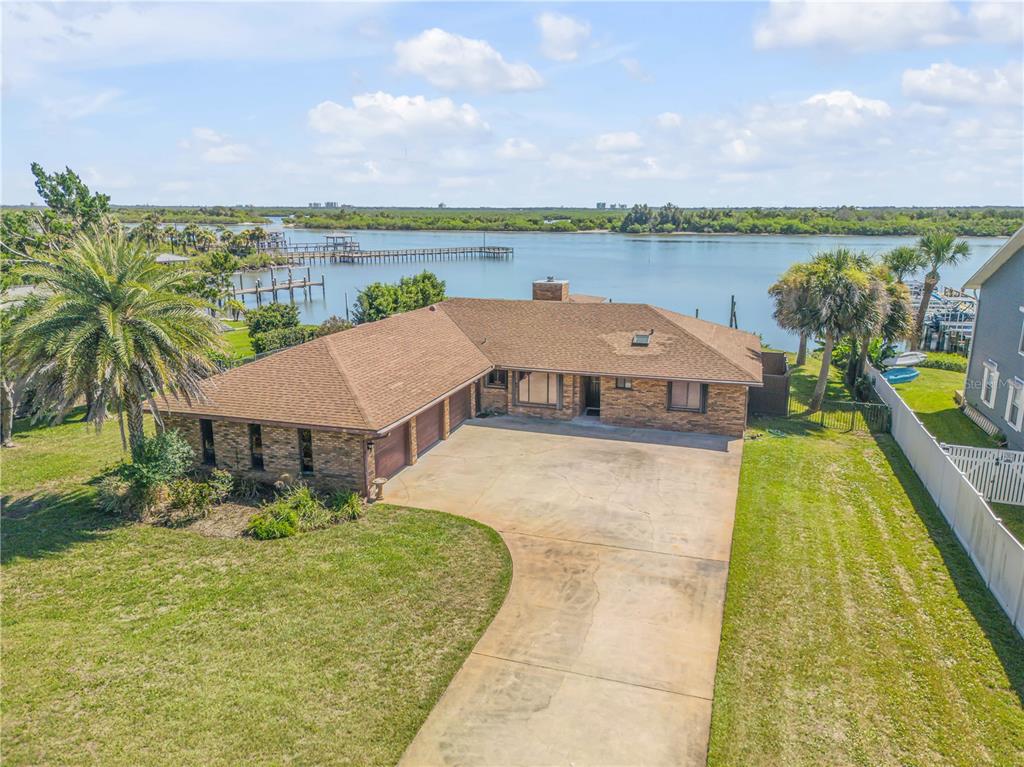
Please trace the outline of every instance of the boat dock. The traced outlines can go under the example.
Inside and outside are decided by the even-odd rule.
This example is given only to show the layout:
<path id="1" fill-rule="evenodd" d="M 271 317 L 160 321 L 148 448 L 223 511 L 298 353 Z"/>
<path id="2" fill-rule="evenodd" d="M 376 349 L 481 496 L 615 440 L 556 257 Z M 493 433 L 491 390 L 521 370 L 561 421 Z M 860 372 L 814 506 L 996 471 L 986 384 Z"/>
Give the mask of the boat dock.
<path id="1" fill-rule="evenodd" d="M 278 240 L 260 243 L 259 252 L 272 256 L 285 257 L 289 266 L 304 266 L 308 264 L 343 263 L 351 264 L 364 263 L 470 260 L 474 259 L 509 260 L 513 257 L 513 248 L 487 245 L 456 247 L 363 250 L 351 235 L 327 235 L 324 243 L 291 244 Z"/>
<path id="2" fill-rule="evenodd" d="M 271 269 L 270 284 L 265 286 L 260 279 L 255 280 L 255 286 L 245 287 L 242 280 L 242 274 L 238 272 L 238 285 L 232 287 L 232 298 L 244 302 L 247 295 L 254 295 L 257 306 L 261 306 L 263 302 L 265 293 L 270 296 L 272 302 L 277 302 L 279 292 L 286 292 L 291 302 L 295 302 L 295 292 L 299 291 L 301 296 L 308 300 L 314 287 L 321 287 L 322 295 L 325 296 L 325 284 L 323 274 L 318 281 L 312 279 L 308 266 L 306 270 L 306 278 L 295 279 L 292 269 L 289 265 L 287 269 L 287 280 L 279 281 L 275 271 Z"/>

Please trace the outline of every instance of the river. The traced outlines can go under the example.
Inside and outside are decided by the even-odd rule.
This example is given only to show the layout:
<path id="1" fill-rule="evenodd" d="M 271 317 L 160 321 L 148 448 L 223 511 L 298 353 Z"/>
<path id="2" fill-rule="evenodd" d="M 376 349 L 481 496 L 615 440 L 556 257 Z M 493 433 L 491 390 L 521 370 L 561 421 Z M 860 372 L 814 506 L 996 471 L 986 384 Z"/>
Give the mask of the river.
<path id="1" fill-rule="evenodd" d="M 916 237 L 691 235 L 646 236 L 600 233 L 519 233 L 342 231 L 285 229 L 291 243 L 322 242 L 326 234 L 353 233 L 363 249 L 424 248 L 485 244 L 514 247 L 514 258 L 509 261 L 482 260 L 373 264 L 313 264 L 310 269 L 315 280 L 324 275 L 325 290 L 315 289 L 310 301 L 296 297 L 304 322 L 316 323 L 333 314 L 345 316 L 346 295 L 350 305 L 359 289 L 374 281 L 394 281 L 427 268 L 446 282 L 448 295 L 502 298 L 530 298 L 532 281 L 549 276 L 569 280 L 571 292 L 606 296 L 617 302 L 645 302 L 692 315 L 697 309 L 701 318 L 727 324 L 731 295 L 736 297 L 739 327 L 760 334 L 765 342 L 784 349 L 794 347 L 793 338 L 774 324 L 767 289 L 791 263 L 809 258 L 818 250 L 842 246 L 876 255 L 902 244 L 914 244 Z M 942 272 L 942 284 L 958 288 L 1005 240 L 1001 238 L 967 238 L 971 248 L 969 259 Z M 242 276 L 247 287 L 258 278 L 269 285 L 268 272 L 251 272 Z M 281 231 L 279 218 L 264 229 Z M 279 280 L 287 277 L 279 269 Z"/>

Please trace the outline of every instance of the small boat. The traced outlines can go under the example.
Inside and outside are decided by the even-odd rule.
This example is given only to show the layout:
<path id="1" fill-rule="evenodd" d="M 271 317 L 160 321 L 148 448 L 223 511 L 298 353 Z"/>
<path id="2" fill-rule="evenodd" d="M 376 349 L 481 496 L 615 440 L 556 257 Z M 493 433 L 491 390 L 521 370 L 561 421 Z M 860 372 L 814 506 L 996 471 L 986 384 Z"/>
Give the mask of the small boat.
<path id="1" fill-rule="evenodd" d="M 882 360 L 882 364 L 888 368 L 899 367 L 913 367 L 925 361 L 928 357 L 925 353 L 917 351 L 908 351 Z"/>
<path id="2" fill-rule="evenodd" d="M 917 369 L 910 367 L 896 367 L 886 371 L 881 374 L 890 384 L 904 383 L 912 381 L 918 377 L 920 373 Z"/>

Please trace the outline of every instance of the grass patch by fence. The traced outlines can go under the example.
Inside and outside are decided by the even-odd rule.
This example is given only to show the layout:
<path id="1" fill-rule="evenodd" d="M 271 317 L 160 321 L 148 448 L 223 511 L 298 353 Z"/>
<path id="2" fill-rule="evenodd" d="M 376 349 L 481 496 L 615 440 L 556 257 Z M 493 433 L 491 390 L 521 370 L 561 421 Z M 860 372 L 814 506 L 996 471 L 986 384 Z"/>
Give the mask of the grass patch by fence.
<path id="1" fill-rule="evenodd" d="M 920 370 L 920 375 L 913 381 L 893 386 L 931 435 L 941 442 L 980 447 L 998 447 L 998 441 L 988 435 L 968 418 L 957 406 L 954 400 L 955 391 L 964 388 L 964 373 L 955 371 L 927 368 Z"/>
<path id="2" fill-rule="evenodd" d="M 842 433 L 800 419 L 755 420 L 744 454 L 713 710 L 709 766 L 738 765 L 1005 765 L 1024 764 L 1024 646 L 892 438 L 886 434 Z M 794 395 L 809 395 L 817 364 L 794 372 Z"/>

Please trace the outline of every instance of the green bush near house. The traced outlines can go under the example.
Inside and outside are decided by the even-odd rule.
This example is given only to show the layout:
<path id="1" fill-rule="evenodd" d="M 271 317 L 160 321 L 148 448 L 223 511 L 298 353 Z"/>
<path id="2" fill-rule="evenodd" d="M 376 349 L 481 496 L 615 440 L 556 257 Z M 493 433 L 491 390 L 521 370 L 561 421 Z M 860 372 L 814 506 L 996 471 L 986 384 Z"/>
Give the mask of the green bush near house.
<path id="1" fill-rule="evenodd" d="M 966 373 L 968 365 L 968 360 L 966 357 L 956 354 L 940 352 L 929 352 L 925 361 L 918 363 L 917 367 L 924 368 L 938 369 Z M 962 388 L 963 381 L 958 388 Z"/>
<path id="2" fill-rule="evenodd" d="M 292 304 L 272 303 L 249 310 L 244 314 L 251 336 L 279 329 L 296 327 L 300 323 L 298 307 Z"/>
<path id="3" fill-rule="evenodd" d="M 265 505 L 260 512 L 252 517 L 246 530 L 252 537 L 263 540 L 289 537 L 299 532 L 305 532 L 324 528 L 338 520 L 333 508 L 329 509 L 320 498 L 307 485 L 299 484 L 288 489 L 272 502 Z"/>
<path id="4" fill-rule="evenodd" d="M 317 326 L 304 325 L 293 327 L 283 328 L 252 334 L 251 339 L 252 348 L 256 355 L 307 342 L 317 336 Z"/>

